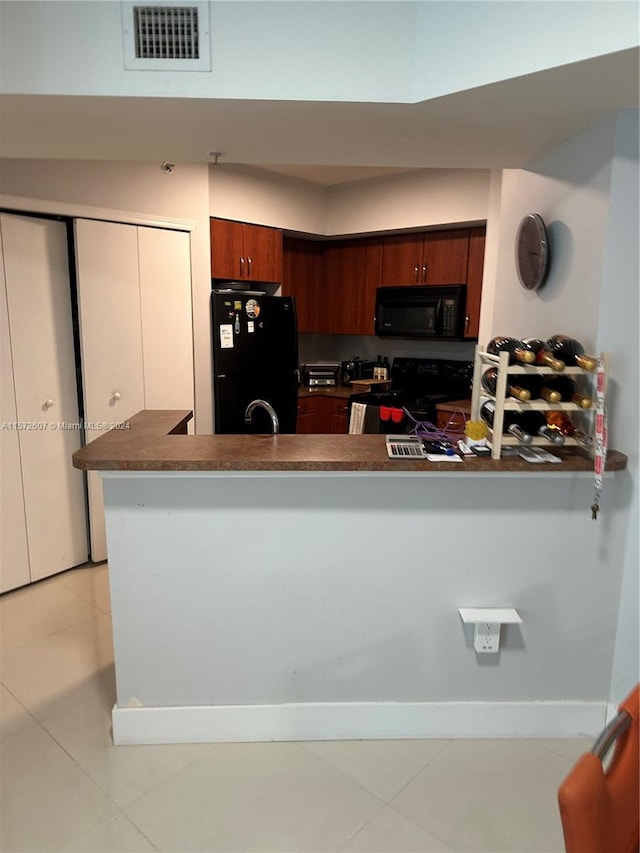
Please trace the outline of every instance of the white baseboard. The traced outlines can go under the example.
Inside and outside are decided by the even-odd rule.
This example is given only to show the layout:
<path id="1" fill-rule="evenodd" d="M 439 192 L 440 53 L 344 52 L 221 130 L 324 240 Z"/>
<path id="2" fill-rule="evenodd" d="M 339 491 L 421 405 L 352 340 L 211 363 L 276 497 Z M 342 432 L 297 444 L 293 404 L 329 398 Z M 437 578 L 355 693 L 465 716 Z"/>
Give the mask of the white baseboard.
<path id="1" fill-rule="evenodd" d="M 119 745 L 177 743 L 389 739 L 426 738 L 511 738 L 595 737 L 603 728 L 607 711 L 607 702 L 541 701 L 537 702 L 440 702 L 396 703 L 392 702 L 316 703 L 269 705 L 166 707 L 114 707 L 112 714 L 114 744 Z"/>

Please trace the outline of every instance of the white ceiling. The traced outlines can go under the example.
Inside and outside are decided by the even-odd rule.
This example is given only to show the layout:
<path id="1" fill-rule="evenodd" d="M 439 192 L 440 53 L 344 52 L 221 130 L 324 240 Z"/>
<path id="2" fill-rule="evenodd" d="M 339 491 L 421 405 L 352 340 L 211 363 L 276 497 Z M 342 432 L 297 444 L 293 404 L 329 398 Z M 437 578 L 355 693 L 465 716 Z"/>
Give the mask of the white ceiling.
<path id="1" fill-rule="evenodd" d="M 4 158 L 42 158 L 190 162 L 214 162 L 207 152 L 221 151 L 220 164 L 243 164 L 326 185 L 420 168 L 520 168 L 598 120 L 607 111 L 639 107 L 639 49 L 631 49 L 414 104 L 402 104 L 148 98 L 4 95 L 0 101 L 0 152 Z"/>

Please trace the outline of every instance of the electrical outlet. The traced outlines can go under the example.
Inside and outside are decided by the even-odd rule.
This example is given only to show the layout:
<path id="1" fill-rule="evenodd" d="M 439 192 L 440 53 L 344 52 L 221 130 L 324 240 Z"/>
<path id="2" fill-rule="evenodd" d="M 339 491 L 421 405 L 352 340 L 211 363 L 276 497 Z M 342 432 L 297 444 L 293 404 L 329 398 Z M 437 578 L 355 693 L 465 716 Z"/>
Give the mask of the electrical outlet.
<path id="1" fill-rule="evenodd" d="M 499 649 L 501 622 L 485 622 L 475 623 L 474 636 L 474 648 L 477 653 L 496 653 Z"/>

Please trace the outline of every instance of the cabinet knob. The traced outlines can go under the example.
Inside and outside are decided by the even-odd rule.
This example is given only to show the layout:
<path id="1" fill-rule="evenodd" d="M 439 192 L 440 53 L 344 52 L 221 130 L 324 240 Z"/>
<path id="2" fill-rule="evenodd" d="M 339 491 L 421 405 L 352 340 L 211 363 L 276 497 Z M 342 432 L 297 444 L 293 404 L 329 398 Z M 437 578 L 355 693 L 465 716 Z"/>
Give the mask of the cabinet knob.
<path id="1" fill-rule="evenodd" d="M 240 260 L 240 273 L 241 277 L 244 276 L 244 269 L 245 259 L 241 255 Z"/>
<path id="2" fill-rule="evenodd" d="M 248 262 L 248 275 L 250 276 L 251 274 L 252 258 L 250 257 L 247 258 Z"/>
<path id="3" fill-rule="evenodd" d="M 427 265 L 423 265 L 422 268 L 422 281 L 425 282 L 426 282 L 427 276 Z"/>
<path id="4" fill-rule="evenodd" d="M 43 408 L 48 409 L 52 407 L 54 403 L 53 404 L 53 399 L 49 398 L 45 400 Z"/>
<path id="5" fill-rule="evenodd" d="M 470 320 L 470 315 L 467 314 L 465 317 L 465 322 L 464 329 L 465 335 L 468 331 Z"/>
<path id="6" fill-rule="evenodd" d="M 121 395 L 119 392 L 115 391 L 112 396 L 112 399 L 117 402 L 117 401 L 121 399 Z"/>
<path id="7" fill-rule="evenodd" d="M 415 281 L 418 282 L 419 280 L 419 267 L 417 264 L 414 268 Z"/>

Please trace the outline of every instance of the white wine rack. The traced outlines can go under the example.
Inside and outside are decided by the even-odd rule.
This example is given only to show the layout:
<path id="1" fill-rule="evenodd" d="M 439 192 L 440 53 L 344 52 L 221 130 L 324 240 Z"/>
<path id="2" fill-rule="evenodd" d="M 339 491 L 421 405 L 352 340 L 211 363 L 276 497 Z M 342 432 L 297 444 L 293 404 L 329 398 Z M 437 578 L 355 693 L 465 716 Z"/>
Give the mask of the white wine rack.
<path id="1" fill-rule="evenodd" d="M 488 442 L 491 447 L 491 457 L 499 460 L 503 446 L 519 446 L 521 442 L 514 436 L 503 434 L 504 411 L 526 412 L 531 411 L 563 411 L 580 413 L 584 422 L 578 425 L 583 432 L 593 435 L 595 419 L 595 395 L 596 372 L 587 371 L 580 367 L 568 366 L 559 373 L 546 366 L 526 365 L 509 365 L 509 352 L 503 352 L 498 356 L 486 352 L 480 346 L 476 346 L 475 353 L 471 409 L 471 420 L 482 420 L 480 410 L 484 400 L 493 400 L 495 405 L 493 428 L 487 424 L 489 432 Z M 553 403 L 539 399 L 523 402 L 509 396 L 507 390 L 508 375 L 544 374 L 549 375 L 581 376 L 590 380 L 594 389 L 591 394 L 594 404 L 592 408 L 586 410 L 572 402 L 561 402 Z M 490 367 L 497 367 L 496 392 L 494 396 L 482 387 L 481 378 L 484 371 Z M 533 436 L 531 444 L 552 450 L 554 446 L 545 437 Z M 577 446 L 587 449 L 574 438 L 565 436 L 565 446 Z M 608 356 L 604 355 L 605 376 L 608 371 Z M 593 455 L 593 449 L 587 451 Z"/>

